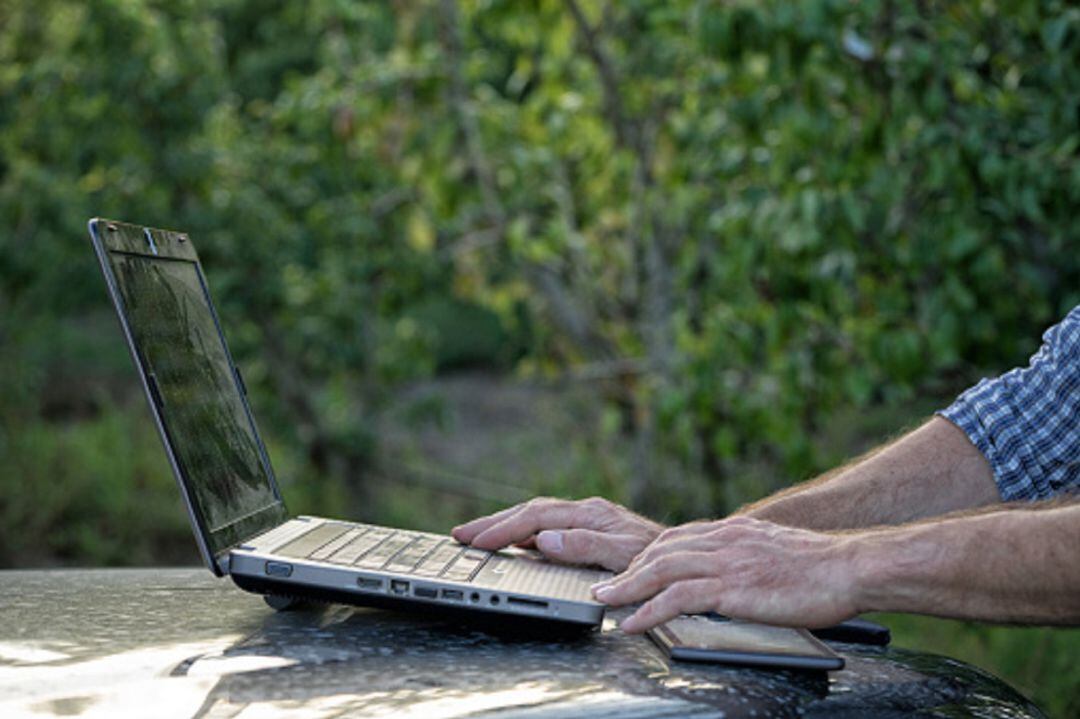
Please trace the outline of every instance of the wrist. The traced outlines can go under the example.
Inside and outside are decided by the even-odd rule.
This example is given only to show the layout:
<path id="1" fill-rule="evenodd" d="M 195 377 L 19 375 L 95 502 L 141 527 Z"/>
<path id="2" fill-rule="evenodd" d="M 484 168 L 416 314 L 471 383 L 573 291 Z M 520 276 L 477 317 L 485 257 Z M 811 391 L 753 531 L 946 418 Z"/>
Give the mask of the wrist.
<path id="1" fill-rule="evenodd" d="M 853 570 L 851 589 L 853 601 L 859 613 L 874 612 L 918 612 L 927 599 L 924 595 L 921 578 L 926 571 L 930 570 L 935 559 L 935 549 L 922 540 L 919 528 L 891 528 L 850 535 L 850 564 Z"/>

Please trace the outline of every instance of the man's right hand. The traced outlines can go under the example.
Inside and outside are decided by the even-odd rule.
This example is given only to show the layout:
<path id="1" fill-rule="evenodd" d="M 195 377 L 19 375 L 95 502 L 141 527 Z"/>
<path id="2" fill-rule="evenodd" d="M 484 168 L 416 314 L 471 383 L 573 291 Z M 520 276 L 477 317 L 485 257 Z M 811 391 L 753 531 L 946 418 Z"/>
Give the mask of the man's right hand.
<path id="1" fill-rule="evenodd" d="M 572 501 L 549 498 L 537 498 L 494 514 L 480 518 L 454 528 L 451 535 L 458 541 L 481 549 L 494 550 L 511 545 L 535 545 L 545 556 L 565 563 L 599 565 L 616 572 L 625 570 L 633 558 L 655 539 L 665 527 L 603 498 L 594 498 Z"/>

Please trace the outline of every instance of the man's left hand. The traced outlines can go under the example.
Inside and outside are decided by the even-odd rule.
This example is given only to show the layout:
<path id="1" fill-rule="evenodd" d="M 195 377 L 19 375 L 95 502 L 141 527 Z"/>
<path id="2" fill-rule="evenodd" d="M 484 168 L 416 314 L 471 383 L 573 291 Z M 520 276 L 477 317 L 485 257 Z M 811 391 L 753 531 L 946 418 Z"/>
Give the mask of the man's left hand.
<path id="1" fill-rule="evenodd" d="M 620 625 L 628 633 L 639 633 L 685 613 L 716 612 L 727 616 L 778 625 L 812 628 L 833 625 L 855 615 L 856 574 L 852 559 L 853 536 L 813 532 L 744 517 L 735 517 L 719 521 L 694 523 L 666 530 L 639 555 L 622 575 L 593 587 L 596 598 L 610 605 L 625 605 L 645 600 L 645 604 Z"/>

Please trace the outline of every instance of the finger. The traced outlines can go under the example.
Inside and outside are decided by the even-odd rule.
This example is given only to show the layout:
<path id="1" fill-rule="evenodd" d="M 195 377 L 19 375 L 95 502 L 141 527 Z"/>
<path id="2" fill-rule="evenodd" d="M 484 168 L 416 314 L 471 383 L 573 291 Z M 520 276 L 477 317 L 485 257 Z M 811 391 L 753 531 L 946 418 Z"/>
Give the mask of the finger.
<path id="1" fill-rule="evenodd" d="M 673 584 L 644 605 L 619 625 L 624 632 L 632 634 L 643 632 L 683 614 L 698 613 L 710 610 L 716 607 L 721 589 L 719 579 L 694 579 Z"/>
<path id="2" fill-rule="evenodd" d="M 570 529 L 566 530 L 545 530 L 536 535 L 536 546 L 544 555 L 562 562 L 577 564 L 598 565 L 613 571 L 621 571 L 625 569 L 630 560 L 643 546 L 643 541 L 635 535 L 627 534 L 612 534 L 585 529 Z"/>
<path id="3" fill-rule="evenodd" d="M 471 543 L 475 547 L 483 549 L 497 549 L 519 541 L 525 540 L 541 531 L 549 529 L 567 529 L 574 528 L 599 529 L 604 515 L 577 502 L 553 499 L 543 499 L 530 502 L 473 537 Z"/>
<path id="4" fill-rule="evenodd" d="M 629 571 L 596 591 L 596 598 L 604 603 L 619 606 L 647 599 L 675 583 L 687 580 L 717 576 L 716 559 L 714 553 L 702 552 L 681 552 L 657 560 L 635 570 Z"/>
<path id="5" fill-rule="evenodd" d="M 468 544 L 472 539 L 483 531 L 522 509 L 526 503 L 521 503 L 492 514 L 484 516 L 454 527 L 451 531 L 451 536 L 457 541 Z"/>
<path id="6" fill-rule="evenodd" d="M 631 563 L 629 569 L 651 562 L 663 554 L 668 552 L 675 543 L 684 541 L 688 539 L 705 535 L 716 530 L 716 522 L 694 522 L 665 530 L 636 557 Z"/>
<path id="7" fill-rule="evenodd" d="M 706 522 L 697 522 L 679 526 L 665 531 L 640 554 L 634 560 L 628 569 L 632 570 L 674 552 L 689 551 L 704 551 L 729 547 L 734 543 L 744 543 L 753 538 L 760 538 L 764 527 L 767 534 L 769 526 L 774 530 L 781 528 L 748 517 L 730 517 L 723 520 Z"/>
<path id="8" fill-rule="evenodd" d="M 674 554 L 689 552 L 704 552 L 722 550 L 729 546 L 727 538 L 721 537 L 714 531 L 693 535 L 689 535 L 669 540 L 661 544 L 655 542 L 644 549 L 631 563 L 626 574 L 628 576 L 642 567 Z"/>

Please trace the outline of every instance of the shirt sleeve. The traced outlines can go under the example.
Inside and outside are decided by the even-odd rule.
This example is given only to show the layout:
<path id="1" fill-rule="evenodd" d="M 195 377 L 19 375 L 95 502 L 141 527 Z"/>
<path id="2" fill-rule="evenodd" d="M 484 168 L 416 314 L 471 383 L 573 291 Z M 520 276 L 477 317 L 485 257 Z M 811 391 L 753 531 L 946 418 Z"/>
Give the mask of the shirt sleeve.
<path id="1" fill-rule="evenodd" d="M 984 379 L 960 395 L 954 403 L 938 413 L 961 428 L 990 463 L 1003 501 L 1044 499 L 1080 491 L 1080 306 L 1076 306 L 1059 324 L 1050 328 L 1043 336 L 1044 343 L 1026 367 L 1014 369 L 994 379 Z"/>

